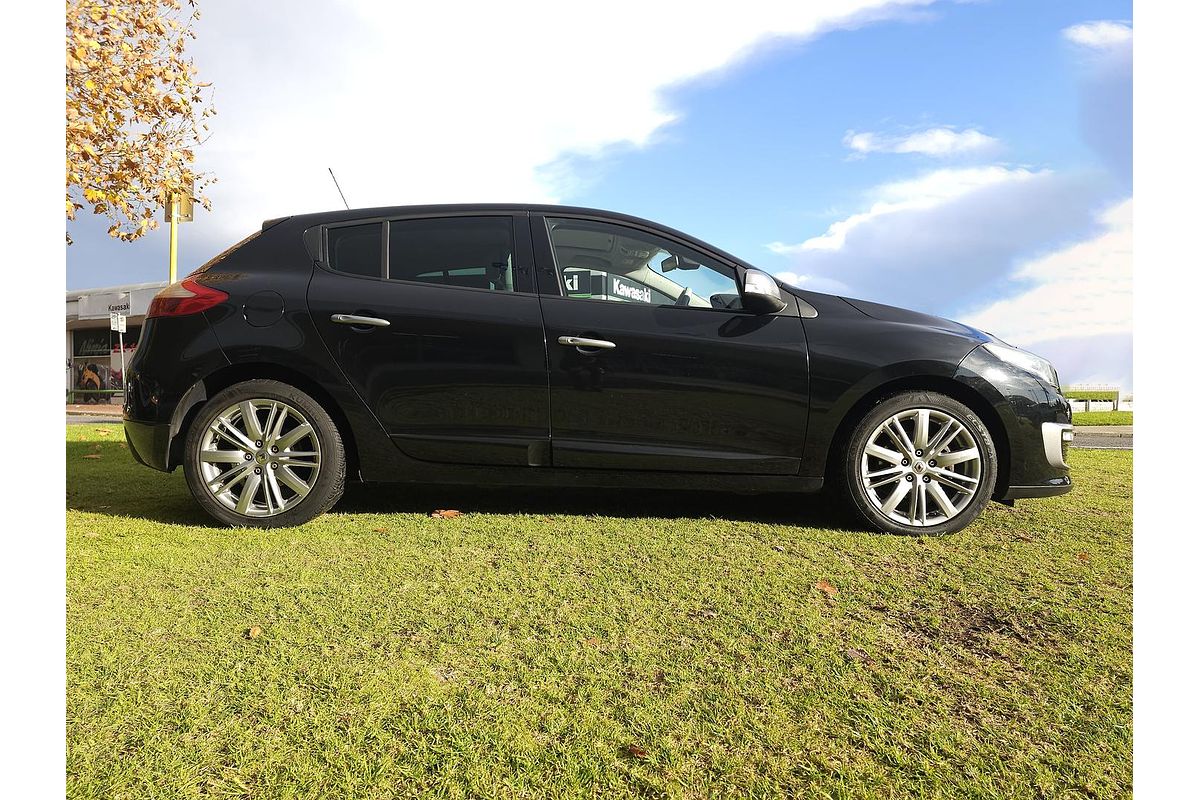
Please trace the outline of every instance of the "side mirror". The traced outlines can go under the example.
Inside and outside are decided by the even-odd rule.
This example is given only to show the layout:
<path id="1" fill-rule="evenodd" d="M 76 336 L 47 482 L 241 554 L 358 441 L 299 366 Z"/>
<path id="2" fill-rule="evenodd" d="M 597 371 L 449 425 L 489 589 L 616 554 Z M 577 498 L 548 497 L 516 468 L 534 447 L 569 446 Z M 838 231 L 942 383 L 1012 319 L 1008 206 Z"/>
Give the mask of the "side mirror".
<path id="1" fill-rule="evenodd" d="M 766 314 L 775 313 L 785 308 L 787 304 L 783 299 L 777 282 L 770 276 L 764 272 L 754 269 L 750 269 L 745 273 L 743 289 L 741 295 L 743 308 L 756 314 Z"/>

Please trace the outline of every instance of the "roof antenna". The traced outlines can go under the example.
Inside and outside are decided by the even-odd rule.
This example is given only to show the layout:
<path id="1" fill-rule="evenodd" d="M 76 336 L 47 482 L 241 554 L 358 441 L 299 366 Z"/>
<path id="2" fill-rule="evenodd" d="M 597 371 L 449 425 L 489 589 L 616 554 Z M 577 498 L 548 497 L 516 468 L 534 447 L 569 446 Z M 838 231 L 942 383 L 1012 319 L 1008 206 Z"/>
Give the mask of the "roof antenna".
<path id="1" fill-rule="evenodd" d="M 350 206 L 346 200 L 345 196 L 341 189 L 335 176 L 331 168 L 327 168 L 343 201 L 345 205 L 347 210 L 350 210 Z"/>

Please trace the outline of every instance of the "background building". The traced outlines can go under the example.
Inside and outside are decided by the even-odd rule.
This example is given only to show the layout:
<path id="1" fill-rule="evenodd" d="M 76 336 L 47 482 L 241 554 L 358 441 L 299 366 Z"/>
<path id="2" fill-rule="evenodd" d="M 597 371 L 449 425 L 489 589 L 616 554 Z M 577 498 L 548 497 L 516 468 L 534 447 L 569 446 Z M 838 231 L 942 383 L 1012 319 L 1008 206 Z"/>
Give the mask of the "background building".
<path id="1" fill-rule="evenodd" d="M 135 351 L 146 312 L 153 297 L 169 284 L 165 281 L 66 292 L 66 367 L 65 384 L 68 402 L 72 400 L 72 390 L 101 390 L 112 392 L 123 388 L 121 353 L 118 334 L 110 329 L 110 312 L 117 311 L 127 315 L 127 330 L 123 337 L 127 364 Z M 92 394 L 80 391 L 74 398 L 74 402 L 110 402 L 112 394 Z"/>

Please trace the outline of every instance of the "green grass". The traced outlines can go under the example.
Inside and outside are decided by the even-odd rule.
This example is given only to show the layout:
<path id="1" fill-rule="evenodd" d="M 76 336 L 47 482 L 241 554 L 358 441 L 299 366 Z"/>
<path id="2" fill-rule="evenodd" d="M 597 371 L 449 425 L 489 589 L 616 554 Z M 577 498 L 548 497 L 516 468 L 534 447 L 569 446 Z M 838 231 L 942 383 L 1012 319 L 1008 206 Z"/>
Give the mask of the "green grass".
<path id="1" fill-rule="evenodd" d="M 1104 401 L 1111 402 L 1115 401 L 1119 394 L 1119 390 L 1078 390 L 1064 389 L 1063 394 L 1067 399 L 1076 400 Z"/>
<path id="2" fill-rule="evenodd" d="M 1071 451 L 1078 488 L 1066 497 L 990 509 L 962 534 L 936 539 L 869 535 L 816 498 L 634 492 L 382 488 L 351 491 L 336 511 L 300 528 L 266 532 L 212 528 L 186 492 L 181 474 L 163 475 L 134 465 L 115 426 L 67 426 L 67 784 L 69 797 L 683 797 L 762 796 L 894 798 L 1128 797 L 1131 793 L 1131 452 Z M 434 508 L 462 508 L 459 519 L 431 519 Z"/>
<path id="3" fill-rule="evenodd" d="M 1077 426 L 1100 426 L 1133 425 L 1133 411 L 1096 411 L 1094 412 L 1075 412 L 1072 416 L 1072 423 Z"/>

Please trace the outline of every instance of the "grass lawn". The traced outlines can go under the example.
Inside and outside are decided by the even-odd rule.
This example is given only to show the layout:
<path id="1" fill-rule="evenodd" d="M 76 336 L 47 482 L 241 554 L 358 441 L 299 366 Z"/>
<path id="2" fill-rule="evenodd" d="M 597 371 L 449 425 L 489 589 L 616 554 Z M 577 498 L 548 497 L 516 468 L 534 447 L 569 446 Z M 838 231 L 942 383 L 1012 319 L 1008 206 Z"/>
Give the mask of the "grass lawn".
<path id="1" fill-rule="evenodd" d="M 1113 401 L 1119 397 L 1119 392 L 1116 390 L 1077 390 L 1069 388 L 1064 388 L 1063 395 L 1067 398 L 1073 400 Z"/>
<path id="2" fill-rule="evenodd" d="M 1094 412 L 1075 412 L 1072 416 L 1072 423 L 1077 426 L 1100 426 L 1133 425 L 1133 411 L 1096 411 Z"/>
<path id="3" fill-rule="evenodd" d="M 816 498 L 637 492 L 381 488 L 351 491 L 334 512 L 300 528 L 266 532 L 213 528 L 189 497 L 180 472 L 167 476 L 133 464 L 118 424 L 67 429 L 67 760 L 69 797 L 629 797 L 777 796 L 891 798 L 1129 797 L 1131 790 L 1131 452 L 1072 450 L 1077 489 L 1063 498 L 991 508 L 965 533 L 938 539 L 869 535 Z M 434 508 L 461 508 L 461 518 L 430 519 Z"/>

